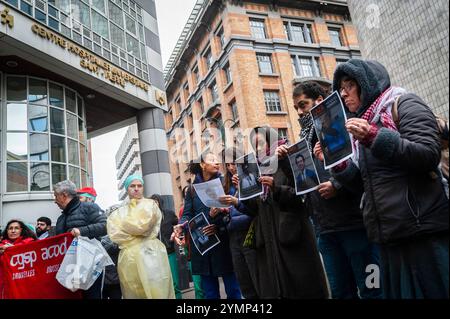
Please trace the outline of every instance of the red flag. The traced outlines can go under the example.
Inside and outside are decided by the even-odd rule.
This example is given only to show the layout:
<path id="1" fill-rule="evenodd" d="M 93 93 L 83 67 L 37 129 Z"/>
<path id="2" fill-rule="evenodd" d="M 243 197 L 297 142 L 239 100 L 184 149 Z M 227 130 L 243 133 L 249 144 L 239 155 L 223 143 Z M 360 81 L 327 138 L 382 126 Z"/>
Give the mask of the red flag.
<path id="1" fill-rule="evenodd" d="M 74 293 L 62 286 L 56 279 L 56 274 L 74 237 L 69 233 L 52 237 L 42 240 L 38 240 L 28 244 L 8 247 L 0 257 L 0 295 L 1 299 L 81 299 L 81 294 L 80 290 Z"/>

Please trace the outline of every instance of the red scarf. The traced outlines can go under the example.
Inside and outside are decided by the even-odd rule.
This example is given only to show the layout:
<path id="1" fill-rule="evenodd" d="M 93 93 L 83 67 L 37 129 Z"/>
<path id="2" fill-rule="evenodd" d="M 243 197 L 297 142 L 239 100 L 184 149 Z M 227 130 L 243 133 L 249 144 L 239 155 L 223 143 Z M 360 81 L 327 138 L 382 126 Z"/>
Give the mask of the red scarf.
<path id="1" fill-rule="evenodd" d="M 393 87 L 390 87 L 384 91 L 366 111 L 361 118 L 367 120 L 371 125 L 372 123 L 377 112 L 376 112 L 380 105 L 384 97 L 392 91 Z M 388 110 L 387 107 L 389 105 L 384 105 L 378 113 L 380 114 L 380 120 L 383 127 L 391 129 L 397 132 L 397 128 L 392 118 L 392 114 L 391 110 Z"/>

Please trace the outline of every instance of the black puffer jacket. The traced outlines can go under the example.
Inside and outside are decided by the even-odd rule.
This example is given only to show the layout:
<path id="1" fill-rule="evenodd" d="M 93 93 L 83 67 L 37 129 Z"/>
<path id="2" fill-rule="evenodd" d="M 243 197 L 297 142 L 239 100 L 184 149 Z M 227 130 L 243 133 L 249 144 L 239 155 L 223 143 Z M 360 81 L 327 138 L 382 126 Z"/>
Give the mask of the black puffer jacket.
<path id="1" fill-rule="evenodd" d="M 399 121 L 398 132 L 379 126 L 379 131 L 370 148 L 359 145 L 359 168 L 351 161 L 345 170 L 334 174 L 340 182 L 350 187 L 363 188 L 365 195 L 363 216 L 369 239 L 378 243 L 393 243 L 424 235 L 447 231 L 449 222 L 448 201 L 445 196 L 441 182 L 436 173 L 440 158 L 440 145 L 436 120 L 430 108 L 415 94 L 405 94 L 399 99 L 398 110 Z M 359 83 L 361 89 L 362 105 L 355 116 L 360 117 L 382 92 L 390 86 L 390 80 L 387 71 L 381 64 L 372 61 L 350 60 L 337 68 L 334 79 L 334 90 L 339 89 L 340 81 L 344 75 L 348 75 Z"/>
<path id="2" fill-rule="evenodd" d="M 98 205 L 94 203 L 84 202 L 80 202 L 78 197 L 74 197 L 63 211 L 56 224 L 56 235 L 71 231 L 74 227 L 80 229 L 81 236 L 87 237 L 91 239 L 96 237 L 99 241 L 103 235 L 107 235 L 106 224 L 106 217 Z"/>

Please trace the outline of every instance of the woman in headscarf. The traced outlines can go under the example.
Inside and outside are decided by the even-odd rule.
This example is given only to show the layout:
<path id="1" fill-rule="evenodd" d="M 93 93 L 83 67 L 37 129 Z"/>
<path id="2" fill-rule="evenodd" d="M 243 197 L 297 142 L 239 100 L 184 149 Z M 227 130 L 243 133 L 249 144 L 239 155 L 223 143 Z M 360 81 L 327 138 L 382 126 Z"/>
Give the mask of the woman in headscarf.
<path id="1" fill-rule="evenodd" d="M 287 157 L 278 158 L 279 148 L 286 148 L 285 141 L 279 141 L 278 134 L 274 129 L 267 127 L 258 127 L 252 130 L 250 137 L 252 146 L 256 153 L 261 172 L 260 180 L 265 192 L 259 197 L 243 201 L 249 212 L 256 215 L 253 226 L 257 260 L 256 260 L 258 279 L 258 297 L 263 298 L 295 298 L 322 299 L 328 297 L 325 275 L 316 244 L 315 236 L 305 208 L 300 196 L 296 196 L 293 174 Z M 235 175 L 234 180 L 236 185 L 238 181 Z"/>
<path id="2" fill-rule="evenodd" d="M 438 126 L 435 117 L 430 109 L 421 98 L 400 88 L 391 86 L 390 77 L 384 66 L 377 62 L 352 59 L 338 66 L 334 74 L 333 89 L 338 90 L 351 117 L 346 124 L 347 131 L 354 136 L 356 153 L 353 159 L 342 164 L 334 169 L 334 176 L 345 186 L 363 192 L 363 217 L 369 240 L 380 244 L 383 298 L 449 298 L 449 227 L 448 201 L 446 197 L 438 170 L 441 154 Z M 320 159 L 321 155 L 320 145 L 316 145 L 315 152 Z"/>
<path id="3" fill-rule="evenodd" d="M 144 181 L 140 175 L 131 175 L 125 181 L 124 186 L 128 193 L 128 198 L 124 205 L 111 213 L 107 220 L 107 228 L 110 239 L 119 245 L 120 251 L 118 262 L 118 270 L 123 298 L 128 299 L 166 299 L 175 297 L 171 272 L 165 245 L 157 237 L 159 232 L 162 215 L 155 200 L 144 198 L 143 193 Z"/>

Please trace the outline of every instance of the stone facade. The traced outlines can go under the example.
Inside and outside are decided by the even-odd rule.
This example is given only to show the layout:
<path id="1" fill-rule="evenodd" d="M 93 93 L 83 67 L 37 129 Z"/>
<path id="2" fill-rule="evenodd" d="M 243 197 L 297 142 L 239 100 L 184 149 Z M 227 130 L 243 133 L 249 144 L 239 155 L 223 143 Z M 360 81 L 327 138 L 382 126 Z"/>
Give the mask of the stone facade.
<path id="1" fill-rule="evenodd" d="M 391 76 L 393 84 L 404 87 L 420 96 L 426 101 L 436 114 L 449 119 L 449 3 L 445 0 L 430 1 L 426 0 L 374 0 L 370 1 L 348 0 L 348 4 L 352 19 L 357 29 L 362 53 L 364 58 L 378 60 L 386 66 Z"/>

